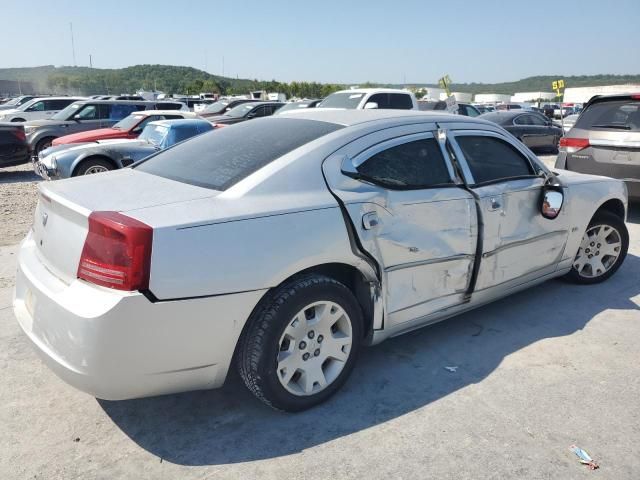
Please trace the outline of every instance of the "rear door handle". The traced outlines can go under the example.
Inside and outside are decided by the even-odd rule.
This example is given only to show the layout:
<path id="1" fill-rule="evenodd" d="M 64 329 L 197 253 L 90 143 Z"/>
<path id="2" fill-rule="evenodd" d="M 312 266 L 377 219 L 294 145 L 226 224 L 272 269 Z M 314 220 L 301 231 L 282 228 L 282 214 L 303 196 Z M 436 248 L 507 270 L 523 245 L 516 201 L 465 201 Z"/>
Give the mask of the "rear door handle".
<path id="1" fill-rule="evenodd" d="M 495 211 L 501 208 L 502 207 L 502 203 L 500 198 L 498 197 L 491 197 L 489 201 L 489 210 L 491 211 Z"/>
<path id="2" fill-rule="evenodd" d="M 362 219 L 363 227 L 365 230 L 369 230 L 378 226 L 380 222 L 378 216 L 376 212 L 368 212 L 363 215 Z"/>

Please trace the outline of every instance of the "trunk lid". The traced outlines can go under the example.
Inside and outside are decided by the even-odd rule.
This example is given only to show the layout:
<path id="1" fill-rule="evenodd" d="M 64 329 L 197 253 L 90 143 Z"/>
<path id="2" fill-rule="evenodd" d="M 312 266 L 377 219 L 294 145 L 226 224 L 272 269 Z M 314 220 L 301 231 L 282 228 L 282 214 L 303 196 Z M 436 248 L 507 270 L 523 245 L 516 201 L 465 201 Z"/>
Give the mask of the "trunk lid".
<path id="1" fill-rule="evenodd" d="M 78 265 L 88 230 L 88 217 L 94 211 L 113 211 L 126 213 L 127 211 L 155 206 L 189 201 L 216 196 L 219 192 L 178 182 L 130 169 L 122 170 L 52 182 L 39 183 L 39 200 L 36 209 L 32 233 L 40 260 L 51 272 L 66 283 L 70 283 L 77 278 Z"/>

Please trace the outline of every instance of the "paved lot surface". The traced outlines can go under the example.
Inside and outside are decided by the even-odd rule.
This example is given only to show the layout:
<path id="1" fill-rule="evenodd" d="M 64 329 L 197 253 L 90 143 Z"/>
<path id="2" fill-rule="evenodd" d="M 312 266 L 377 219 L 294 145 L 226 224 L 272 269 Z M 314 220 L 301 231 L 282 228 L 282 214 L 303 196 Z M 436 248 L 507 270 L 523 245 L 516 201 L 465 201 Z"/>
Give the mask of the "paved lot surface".
<path id="1" fill-rule="evenodd" d="M 565 479 L 640 479 L 640 208 L 636 205 L 630 215 L 631 250 L 625 264 L 608 283 L 582 288 L 556 280 L 461 316 L 365 350 L 347 387 L 329 402 L 309 412 L 293 415 L 272 412 L 254 400 L 234 375 L 221 390 L 122 402 L 99 401 L 67 386 L 41 364 L 16 323 L 10 305 L 16 245 L 0 246 L 0 479 L 138 479 L 271 478 L 470 479 L 488 478 Z M 589 472 L 567 449 L 574 442 L 584 448 L 602 465 L 599 471 Z M 4 214 L 0 223 L 0 236 L 6 227 Z M 453 373 L 446 366 L 459 367 Z"/>

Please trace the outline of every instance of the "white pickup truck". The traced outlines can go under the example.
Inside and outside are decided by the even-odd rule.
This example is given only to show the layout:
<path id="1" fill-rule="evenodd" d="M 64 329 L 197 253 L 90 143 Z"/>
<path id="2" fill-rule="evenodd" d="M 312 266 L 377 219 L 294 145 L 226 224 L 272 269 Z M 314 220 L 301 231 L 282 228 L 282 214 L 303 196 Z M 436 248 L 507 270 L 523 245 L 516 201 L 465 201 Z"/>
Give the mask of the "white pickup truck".
<path id="1" fill-rule="evenodd" d="M 337 109 L 391 109 L 418 110 L 418 103 L 413 93 L 405 90 L 398 89 L 376 88 L 364 88 L 362 89 L 355 89 L 338 91 L 327 96 L 316 108 Z"/>

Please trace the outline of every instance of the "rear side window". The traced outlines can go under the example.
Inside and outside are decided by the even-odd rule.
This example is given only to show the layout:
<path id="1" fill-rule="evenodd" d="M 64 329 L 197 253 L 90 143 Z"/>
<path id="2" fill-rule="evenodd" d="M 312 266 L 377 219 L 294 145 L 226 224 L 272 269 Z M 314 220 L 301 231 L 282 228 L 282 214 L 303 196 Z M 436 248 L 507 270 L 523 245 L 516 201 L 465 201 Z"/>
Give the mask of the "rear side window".
<path id="1" fill-rule="evenodd" d="M 393 93 L 389 95 L 390 99 L 388 108 L 395 109 L 413 109 L 413 103 L 410 95 Z"/>
<path id="2" fill-rule="evenodd" d="M 182 108 L 182 104 L 175 102 L 161 102 L 163 103 L 158 103 L 155 105 L 155 109 L 160 110 L 179 110 Z"/>
<path id="3" fill-rule="evenodd" d="M 192 185 L 218 190 L 225 190 L 273 161 L 303 145 L 344 127 L 335 124 L 310 120 L 271 117 L 242 123 L 198 136 L 189 141 L 162 152 L 139 164 L 136 168 L 145 172 Z"/>
<path id="4" fill-rule="evenodd" d="M 590 105 L 580 116 L 575 124 L 575 128 L 584 129 L 632 131 L 640 131 L 640 102 L 629 100 L 622 100 L 618 101 L 613 101 L 601 102 Z"/>
<path id="5" fill-rule="evenodd" d="M 380 94 L 375 94 L 370 97 L 367 99 L 367 103 L 373 102 L 377 103 L 379 109 L 388 109 L 390 108 L 388 100 L 388 94 L 384 93 L 378 93 Z"/>
<path id="6" fill-rule="evenodd" d="M 506 142 L 497 138 L 489 136 L 457 136 L 456 140 L 463 153 L 476 184 L 505 180 L 510 178 L 535 175 L 527 158 Z"/>
<path id="7" fill-rule="evenodd" d="M 427 138 L 395 146 L 375 154 L 359 166 L 357 170 L 369 180 L 384 187 L 392 189 L 396 188 L 415 189 L 452 183 L 440 149 L 435 139 Z"/>

